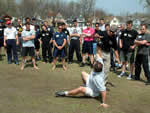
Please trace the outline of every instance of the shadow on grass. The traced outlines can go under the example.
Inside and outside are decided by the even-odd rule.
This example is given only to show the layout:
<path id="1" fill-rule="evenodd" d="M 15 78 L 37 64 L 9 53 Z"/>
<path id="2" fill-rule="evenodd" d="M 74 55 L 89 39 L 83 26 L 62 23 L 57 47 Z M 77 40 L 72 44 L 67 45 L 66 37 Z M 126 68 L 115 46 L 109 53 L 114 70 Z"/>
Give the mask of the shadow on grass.
<path id="1" fill-rule="evenodd" d="M 97 97 L 96 97 L 82 96 L 72 96 L 58 97 L 55 98 L 62 98 L 75 99 L 84 100 L 89 99 L 93 99 L 97 100 L 97 101 L 102 103 L 102 96 L 101 95 Z"/>
<path id="2" fill-rule="evenodd" d="M 25 64 L 25 68 L 29 67 L 33 67 L 32 61 L 30 64 Z M 38 64 L 35 65 L 38 67 Z"/>

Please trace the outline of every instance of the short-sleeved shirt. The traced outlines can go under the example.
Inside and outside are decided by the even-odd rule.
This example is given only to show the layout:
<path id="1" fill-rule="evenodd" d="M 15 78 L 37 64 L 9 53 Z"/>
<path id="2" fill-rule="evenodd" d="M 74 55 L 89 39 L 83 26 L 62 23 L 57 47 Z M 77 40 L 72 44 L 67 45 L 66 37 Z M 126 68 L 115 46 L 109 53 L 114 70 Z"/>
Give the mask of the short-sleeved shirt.
<path id="1" fill-rule="evenodd" d="M 49 43 L 51 39 L 51 35 L 49 31 L 41 31 L 40 36 L 41 40 L 43 44 L 49 44 Z"/>
<path id="2" fill-rule="evenodd" d="M 35 35 L 35 31 L 34 31 L 30 29 L 29 31 L 25 30 L 23 30 L 22 34 L 22 38 L 26 37 L 30 37 L 34 35 Z M 23 47 L 35 47 L 34 42 L 34 38 L 33 40 L 23 41 Z"/>
<path id="3" fill-rule="evenodd" d="M 40 30 L 36 30 L 35 33 L 35 37 L 34 41 L 37 42 L 38 42 L 38 39 L 40 39 Z"/>
<path id="4" fill-rule="evenodd" d="M 122 41 L 122 50 L 127 51 L 134 51 L 130 49 L 131 48 L 129 47 L 134 45 L 134 42 L 138 34 L 138 32 L 137 31 L 132 29 L 133 30 L 127 30 L 127 29 L 123 31 L 120 37 L 120 38 Z"/>
<path id="5" fill-rule="evenodd" d="M 55 40 L 55 41 L 58 46 L 62 46 L 64 42 L 64 38 L 65 39 L 67 40 L 67 36 L 62 32 L 61 33 L 57 32 L 56 32 L 53 37 L 52 39 Z"/>
<path id="6" fill-rule="evenodd" d="M 82 33 L 80 28 L 78 27 L 72 27 L 69 32 L 71 33 L 69 34 L 79 34 L 80 35 Z M 80 37 L 72 37 L 70 38 L 75 40 L 80 39 Z"/>
<path id="7" fill-rule="evenodd" d="M 102 31 L 100 30 L 96 30 L 95 28 L 95 34 L 99 34 L 97 35 L 102 36 Z M 95 38 L 93 40 L 95 43 L 97 39 Z"/>
<path id="8" fill-rule="evenodd" d="M 48 31 L 51 38 L 52 38 L 54 34 L 54 30 L 52 26 L 48 26 L 47 28 L 47 32 Z"/>
<path id="9" fill-rule="evenodd" d="M 16 28 L 18 32 L 22 32 L 23 30 L 22 26 L 21 25 L 17 25 Z M 18 36 L 21 37 L 21 34 L 18 33 Z"/>
<path id="10" fill-rule="evenodd" d="M 148 55 L 149 46 L 144 45 L 140 45 L 139 47 L 138 45 L 137 54 Z M 136 39 L 137 41 L 141 41 L 145 40 L 149 42 L 150 38 L 150 34 L 139 34 Z"/>
<path id="11" fill-rule="evenodd" d="M 95 32 L 95 29 L 91 28 L 87 29 L 89 28 L 87 28 L 83 30 L 83 33 L 87 33 L 93 35 L 90 37 L 84 37 L 84 41 L 93 41 L 93 36 Z"/>
<path id="12" fill-rule="evenodd" d="M 117 50 L 117 44 L 116 37 L 118 36 L 114 35 L 110 37 L 107 32 L 108 31 L 104 31 L 102 32 L 103 34 L 102 33 L 103 37 L 101 40 L 102 42 L 101 49 L 106 52 L 110 52 L 110 48 L 114 48 L 112 49 Z"/>
<path id="13" fill-rule="evenodd" d="M 86 82 L 86 87 L 88 87 L 92 89 L 94 93 L 94 96 L 98 96 L 100 93 L 100 91 L 105 91 L 106 89 L 105 84 L 105 80 L 104 65 L 103 60 L 100 58 L 96 60 L 100 61 L 103 66 L 102 72 L 94 72 L 93 70 L 89 76 L 87 83 Z"/>
<path id="14" fill-rule="evenodd" d="M 101 25 L 100 25 L 99 29 L 102 31 L 105 31 L 105 24 Z"/>
<path id="15" fill-rule="evenodd" d="M 16 39 L 16 36 L 18 33 L 15 27 L 8 28 L 8 26 L 5 30 L 4 28 L 4 36 L 6 36 L 6 40 L 11 39 Z"/>
<path id="16" fill-rule="evenodd" d="M 70 34 L 69 30 L 65 28 L 65 29 L 62 30 L 62 31 L 67 37 L 68 40 L 70 35 Z"/>

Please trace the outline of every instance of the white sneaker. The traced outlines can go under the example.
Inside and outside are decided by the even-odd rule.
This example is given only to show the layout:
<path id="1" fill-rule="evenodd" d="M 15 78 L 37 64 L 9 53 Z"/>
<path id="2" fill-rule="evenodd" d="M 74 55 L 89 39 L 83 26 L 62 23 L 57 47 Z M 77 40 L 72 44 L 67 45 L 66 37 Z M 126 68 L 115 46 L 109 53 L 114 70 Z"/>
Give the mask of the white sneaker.
<path id="1" fill-rule="evenodd" d="M 125 72 L 121 72 L 120 76 L 119 74 L 118 77 L 120 78 L 124 76 Z"/>
<path id="2" fill-rule="evenodd" d="M 129 76 L 128 75 L 127 79 L 130 80 L 132 79 L 132 75 L 130 73 Z"/>

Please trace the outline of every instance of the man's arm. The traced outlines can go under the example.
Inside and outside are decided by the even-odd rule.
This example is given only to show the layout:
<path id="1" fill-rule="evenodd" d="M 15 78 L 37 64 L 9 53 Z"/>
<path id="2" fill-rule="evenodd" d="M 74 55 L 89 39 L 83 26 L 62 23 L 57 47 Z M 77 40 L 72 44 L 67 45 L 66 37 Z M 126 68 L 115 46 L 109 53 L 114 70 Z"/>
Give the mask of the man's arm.
<path id="1" fill-rule="evenodd" d="M 140 41 L 136 40 L 135 39 L 134 44 L 138 46 L 141 45 L 146 45 L 148 42 L 146 40 Z"/>
<path id="2" fill-rule="evenodd" d="M 4 47 L 8 46 L 6 45 L 6 41 L 7 37 L 5 35 L 4 38 Z"/>
<path id="3" fill-rule="evenodd" d="M 53 45 L 54 43 L 55 47 L 59 48 L 59 47 L 56 42 L 57 41 L 53 40 Z"/>
<path id="4" fill-rule="evenodd" d="M 35 38 L 35 35 L 30 36 L 32 37 L 23 37 L 24 42 L 25 41 L 32 40 Z"/>
<path id="5" fill-rule="evenodd" d="M 16 44 L 19 45 L 19 42 L 18 35 L 16 35 Z"/>
<path id="6" fill-rule="evenodd" d="M 122 40 L 121 38 L 120 40 L 120 48 L 122 48 L 123 47 Z"/>
<path id="7" fill-rule="evenodd" d="M 78 33 L 74 34 L 70 34 L 70 37 L 80 37 L 80 34 L 76 34 Z"/>
<path id="8" fill-rule="evenodd" d="M 105 103 L 106 99 L 106 91 L 100 91 L 100 93 L 102 97 L 102 104 L 100 104 L 100 108 L 101 106 L 105 108 L 109 107 L 109 105 Z"/>
<path id="9" fill-rule="evenodd" d="M 66 44 L 66 39 L 64 39 L 64 42 L 62 46 L 61 45 L 61 50 Z"/>

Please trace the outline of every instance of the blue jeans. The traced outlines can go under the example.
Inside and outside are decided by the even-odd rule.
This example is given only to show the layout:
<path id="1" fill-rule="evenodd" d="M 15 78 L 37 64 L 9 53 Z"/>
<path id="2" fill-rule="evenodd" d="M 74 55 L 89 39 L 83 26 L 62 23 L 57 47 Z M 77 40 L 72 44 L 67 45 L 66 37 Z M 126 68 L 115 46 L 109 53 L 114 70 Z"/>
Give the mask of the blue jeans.
<path id="1" fill-rule="evenodd" d="M 7 56 L 8 62 L 11 62 L 12 60 L 12 50 L 13 52 L 13 56 L 14 62 L 18 62 L 17 48 L 16 44 L 16 40 L 14 39 L 9 39 L 6 41 L 7 47 Z"/>

